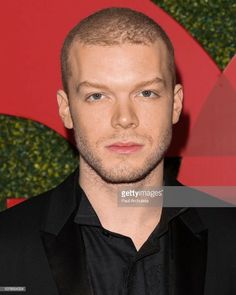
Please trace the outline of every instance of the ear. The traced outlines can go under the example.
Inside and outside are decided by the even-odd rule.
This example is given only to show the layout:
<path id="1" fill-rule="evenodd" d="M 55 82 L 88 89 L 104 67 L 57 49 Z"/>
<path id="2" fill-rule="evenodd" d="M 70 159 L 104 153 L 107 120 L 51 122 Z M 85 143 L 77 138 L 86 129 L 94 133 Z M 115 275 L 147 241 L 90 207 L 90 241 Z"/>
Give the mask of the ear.
<path id="1" fill-rule="evenodd" d="M 179 120 L 180 115 L 182 110 L 183 104 L 183 90 L 182 85 L 178 84 L 176 84 L 174 90 L 174 98 L 173 107 L 172 120 L 172 124 L 176 124 Z"/>
<path id="2" fill-rule="evenodd" d="M 66 94 L 63 90 L 58 90 L 57 93 L 57 98 L 59 114 L 63 122 L 65 127 L 69 129 L 72 129 L 73 127 L 73 123 L 70 111 L 68 98 Z"/>

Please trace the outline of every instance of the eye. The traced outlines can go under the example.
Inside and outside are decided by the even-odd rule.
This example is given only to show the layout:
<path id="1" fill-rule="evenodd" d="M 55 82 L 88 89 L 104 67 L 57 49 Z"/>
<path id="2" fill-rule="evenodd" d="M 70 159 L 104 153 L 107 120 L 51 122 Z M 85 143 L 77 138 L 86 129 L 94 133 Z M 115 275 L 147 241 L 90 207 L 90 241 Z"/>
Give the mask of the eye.
<path id="1" fill-rule="evenodd" d="M 145 90 L 143 91 L 142 91 L 138 94 L 142 95 L 142 96 L 147 98 L 152 97 L 158 97 L 160 96 L 156 93 L 150 90 Z"/>
<path id="2" fill-rule="evenodd" d="M 94 93 L 90 95 L 87 97 L 87 100 L 93 100 L 91 101 L 100 100 L 102 98 L 103 94 L 99 93 Z"/>

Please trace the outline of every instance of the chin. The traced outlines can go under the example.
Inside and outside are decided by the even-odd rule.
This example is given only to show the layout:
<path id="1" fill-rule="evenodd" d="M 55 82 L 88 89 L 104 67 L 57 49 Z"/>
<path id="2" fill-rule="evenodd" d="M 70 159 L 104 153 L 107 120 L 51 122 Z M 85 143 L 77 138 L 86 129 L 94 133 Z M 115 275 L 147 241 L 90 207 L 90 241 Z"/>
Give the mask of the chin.
<path id="1" fill-rule="evenodd" d="M 155 167 L 150 167 L 145 169 L 143 168 L 134 168 L 130 169 L 130 167 L 125 167 L 117 169 L 111 168 L 113 169 L 99 169 L 96 171 L 99 176 L 106 182 L 112 184 L 122 184 L 135 183 L 140 181 L 146 178 L 151 172 Z"/>
<path id="2" fill-rule="evenodd" d="M 90 149 L 80 149 L 80 155 L 85 165 L 89 167 L 90 171 L 92 171 L 104 181 L 111 184 L 124 184 L 135 183 L 139 182 L 143 180 L 154 170 L 158 167 L 160 163 L 163 158 L 164 152 L 158 149 L 154 152 L 149 154 L 148 156 L 137 159 L 132 159 L 127 157 L 123 157 L 119 159 L 112 159 L 102 154 L 98 155 L 91 152 L 90 153 Z"/>
<path id="3" fill-rule="evenodd" d="M 115 184 L 124 184 L 135 183 L 140 181 L 144 179 L 145 177 L 143 175 L 139 176 L 127 176 L 127 177 L 123 175 L 119 176 L 115 175 L 116 176 L 104 174 L 100 174 L 100 176 L 106 183 Z"/>

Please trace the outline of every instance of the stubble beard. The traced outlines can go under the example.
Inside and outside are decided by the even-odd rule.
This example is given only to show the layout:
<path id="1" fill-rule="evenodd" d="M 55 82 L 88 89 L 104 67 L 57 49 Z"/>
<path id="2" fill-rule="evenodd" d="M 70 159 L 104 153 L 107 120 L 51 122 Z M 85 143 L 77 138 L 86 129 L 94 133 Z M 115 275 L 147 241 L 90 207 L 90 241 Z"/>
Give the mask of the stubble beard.
<path id="1" fill-rule="evenodd" d="M 129 156 L 125 155 L 121 156 L 119 164 L 114 167 L 110 168 L 106 168 L 103 163 L 103 159 L 96 154 L 90 146 L 88 140 L 85 135 L 78 131 L 79 130 L 74 129 L 74 134 L 78 151 L 79 151 L 80 156 L 90 169 L 100 177 L 106 182 L 110 184 L 124 184 L 135 183 L 143 180 L 156 168 L 163 158 L 170 144 L 172 136 L 172 128 L 170 125 L 161 136 L 157 146 L 156 150 L 146 157 L 142 167 L 131 167 L 127 158 Z"/>

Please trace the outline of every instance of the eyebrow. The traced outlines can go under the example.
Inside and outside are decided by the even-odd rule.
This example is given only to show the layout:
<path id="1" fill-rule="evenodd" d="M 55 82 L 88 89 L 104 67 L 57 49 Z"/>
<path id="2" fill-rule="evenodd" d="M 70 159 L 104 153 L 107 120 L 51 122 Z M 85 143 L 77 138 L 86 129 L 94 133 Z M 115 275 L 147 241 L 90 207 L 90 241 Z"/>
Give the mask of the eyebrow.
<path id="1" fill-rule="evenodd" d="M 85 87 L 89 87 L 103 89 L 109 90 L 109 86 L 108 88 L 106 85 L 94 82 L 85 81 L 81 81 L 77 86 L 76 84 L 75 89 L 77 93 L 79 92 L 81 88 Z M 143 81 L 139 83 L 136 84 L 134 88 L 139 88 L 151 85 L 155 83 L 160 83 L 165 84 L 165 80 L 159 77 L 154 77 L 156 78 L 147 81 Z"/>

